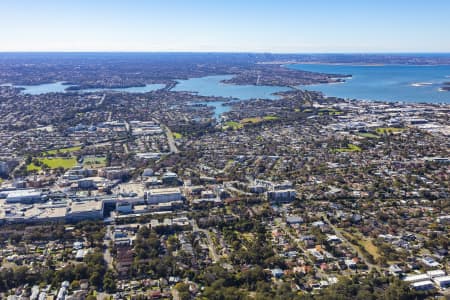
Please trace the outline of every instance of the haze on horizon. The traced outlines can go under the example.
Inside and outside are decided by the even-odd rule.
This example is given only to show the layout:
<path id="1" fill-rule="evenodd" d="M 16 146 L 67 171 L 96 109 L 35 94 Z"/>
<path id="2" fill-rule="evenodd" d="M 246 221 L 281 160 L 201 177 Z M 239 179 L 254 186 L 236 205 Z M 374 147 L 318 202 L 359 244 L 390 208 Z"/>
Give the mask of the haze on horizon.
<path id="1" fill-rule="evenodd" d="M 0 51 L 177 51 L 222 52 L 375 52 L 450 52 L 450 40 L 448 30 L 450 26 L 450 1 L 442 0 L 427 1 L 409 0 L 380 0 L 376 1 L 328 0 L 309 1 L 297 0 L 253 0 L 245 1 L 233 0 L 219 1 L 197 0 L 190 1 L 178 0 L 126 0 L 80 0 L 76 1 L 44 0 L 1 0 L 0 5 L 0 30 L 1 36 Z"/>

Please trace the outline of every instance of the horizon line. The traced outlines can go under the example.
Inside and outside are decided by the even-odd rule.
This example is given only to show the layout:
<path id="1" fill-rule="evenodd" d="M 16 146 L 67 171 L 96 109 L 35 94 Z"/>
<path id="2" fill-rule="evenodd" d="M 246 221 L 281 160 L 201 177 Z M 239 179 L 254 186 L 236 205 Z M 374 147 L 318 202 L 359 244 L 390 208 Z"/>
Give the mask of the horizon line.
<path id="1" fill-rule="evenodd" d="M 65 53 L 69 54 L 86 53 L 115 53 L 119 54 L 126 53 L 135 54 L 170 53 L 183 53 L 187 54 L 192 53 L 217 54 L 272 54 L 303 55 L 322 54 L 326 55 L 339 54 L 410 54 L 450 54 L 450 51 L 410 51 L 347 51 L 328 51 L 320 52 L 322 51 L 302 52 L 288 52 L 266 51 L 209 51 L 197 50 L 193 51 L 189 50 L 15 50 L 11 51 L 11 50 L 4 51 L 0 50 L 0 54 L 21 53 L 21 54 L 34 53 L 38 54 L 53 53 Z"/>

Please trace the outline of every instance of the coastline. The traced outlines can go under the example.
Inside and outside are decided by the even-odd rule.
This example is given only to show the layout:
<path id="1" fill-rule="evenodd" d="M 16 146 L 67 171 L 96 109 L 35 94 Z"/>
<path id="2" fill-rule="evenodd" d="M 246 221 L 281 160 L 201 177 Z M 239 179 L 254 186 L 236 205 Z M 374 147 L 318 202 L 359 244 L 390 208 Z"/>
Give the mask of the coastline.
<path id="1" fill-rule="evenodd" d="M 396 63 L 370 63 L 348 62 L 336 62 L 314 61 L 272 61 L 274 62 L 269 62 L 257 63 L 260 64 L 265 64 L 282 65 L 280 66 L 287 65 L 319 65 L 342 66 L 349 66 L 372 67 L 395 66 L 406 66 L 427 67 L 450 66 L 450 64 L 446 63 L 433 63 L 425 64 L 403 63 L 404 64 Z M 450 78 L 449 74 L 446 78 Z"/>
<path id="2" fill-rule="evenodd" d="M 278 65 L 282 66 L 287 65 L 344 65 L 363 66 L 385 66 L 390 64 L 380 63 L 339 63 L 333 62 L 311 61 L 269 61 L 267 62 L 259 62 L 255 64 L 268 65 Z"/>
<path id="3" fill-rule="evenodd" d="M 418 83 L 413 83 L 409 85 L 413 87 L 418 87 L 429 86 L 433 85 L 433 83 L 427 82 L 416 82 Z"/>
<path id="4" fill-rule="evenodd" d="M 342 66 L 358 66 L 365 67 L 363 66 L 370 67 L 380 67 L 385 66 L 390 64 L 372 63 L 340 63 L 320 62 L 296 62 L 294 63 L 289 63 L 285 65 L 289 65 L 295 64 L 300 65 L 323 65 Z"/>

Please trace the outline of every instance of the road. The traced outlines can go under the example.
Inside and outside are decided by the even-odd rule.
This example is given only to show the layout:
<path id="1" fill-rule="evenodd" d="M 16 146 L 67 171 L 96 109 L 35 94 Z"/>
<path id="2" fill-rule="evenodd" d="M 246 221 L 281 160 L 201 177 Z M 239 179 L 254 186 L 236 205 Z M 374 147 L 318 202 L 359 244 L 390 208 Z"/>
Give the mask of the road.
<path id="1" fill-rule="evenodd" d="M 195 220 L 193 219 L 191 222 L 193 230 L 193 231 L 202 232 L 206 235 L 208 244 L 209 252 L 213 262 L 218 262 L 220 259 L 219 255 L 218 255 L 211 238 L 210 236 L 210 232 L 208 230 L 202 229 L 199 228 Z"/>
<path id="2" fill-rule="evenodd" d="M 100 292 L 102 293 L 98 293 L 97 295 L 97 299 L 102 300 L 107 300 L 111 299 L 111 294 Z"/>
<path id="3" fill-rule="evenodd" d="M 129 150 L 128 145 L 126 142 L 123 144 L 123 146 L 125 154 L 129 154 Z"/>
<path id="4" fill-rule="evenodd" d="M 86 146 L 86 148 L 90 149 L 91 148 L 97 148 L 107 146 L 111 144 L 113 142 L 117 142 L 117 143 L 121 142 L 125 142 L 129 139 L 125 138 L 121 138 L 119 139 L 111 139 L 106 141 L 100 142 L 99 143 Z"/>
<path id="5" fill-rule="evenodd" d="M 109 269 L 113 269 L 113 258 L 110 252 L 109 247 L 109 240 L 110 242 L 112 238 L 111 225 L 107 225 L 106 228 L 105 239 L 104 237 L 103 244 L 104 248 L 103 253 L 104 260 L 106 261 L 108 268 Z"/>
<path id="6" fill-rule="evenodd" d="M 299 240 L 299 238 L 293 235 L 288 227 L 285 222 L 284 222 L 280 219 L 278 219 L 276 220 L 283 230 L 290 238 L 291 240 L 295 242 L 297 246 L 302 252 L 305 259 L 312 264 L 314 264 L 308 255 L 308 253 Z"/>
<path id="7" fill-rule="evenodd" d="M 101 99 L 97 105 L 97 107 L 100 107 L 104 102 L 106 98 L 106 94 L 103 94 L 102 98 Z"/>
<path id="8" fill-rule="evenodd" d="M 167 138 L 169 146 L 170 151 L 173 153 L 179 153 L 179 151 L 175 144 L 174 137 L 173 139 L 173 134 L 170 129 L 166 126 L 162 124 L 160 124 L 161 128 L 165 131 Z"/>
<path id="9" fill-rule="evenodd" d="M 11 176 L 14 178 L 16 178 L 14 174 L 23 167 L 26 163 L 25 159 L 22 159 L 18 165 L 9 173 L 13 175 Z"/>
<path id="10" fill-rule="evenodd" d="M 335 226 L 331 223 L 326 215 L 327 214 L 321 214 L 321 215 L 325 221 L 333 230 L 336 236 L 337 236 L 345 243 L 354 251 L 358 254 L 358 256 L 363 258 L 368 267 L 370 271 L 374 269 L 378 271 L 379 272 L 381 272 L 380 267 L 374 264 L 368 262 L 364 254 L 360 249 L 358 246 L 356 246 L 347 240 L 341 233 L 336 226 Z"/>
<path id="11" fill-rule="evenodd" d="M 165 133 L 168 141 L 169 147 L 171 153 L 179 153 L 179 152 L 178 148 L 177 148 L 174 140 L 172 131 L 170 130 L 171 129 L 154 118 L 151 119 L 156 123 L 158 123 Z"/>
<path id="12" fill-rule="evenodd" d="M 176 288 L 172 287 L 171 290 L 172 295 L 173 299 L 174 300 L 179 300 L 182 298 L 180 298 L 178 290 Z"/>
<path id="13" fill-rule="evenodd" d="M 131 136 L 132 132 L 132 129 L 130 123 L 127 121 L 125 121 L 125 127 L 126 131 L 128 134 L 128 136 Z M 128 140 L 129 139 L 126 139 L 126 140 L 123 144 L 123 146 L 125 154 L 129 154 L 130 150 L 129 152 L 128 143 L 127 144 Z"/>
<path id="14" fill-rule="evenodd" d="M 127 121 L 125 121 L 125 128 L 127 132 L 127 133 L 131 134 L 132 133 L 131 130 L 131 126 L 129 122 Z"/>

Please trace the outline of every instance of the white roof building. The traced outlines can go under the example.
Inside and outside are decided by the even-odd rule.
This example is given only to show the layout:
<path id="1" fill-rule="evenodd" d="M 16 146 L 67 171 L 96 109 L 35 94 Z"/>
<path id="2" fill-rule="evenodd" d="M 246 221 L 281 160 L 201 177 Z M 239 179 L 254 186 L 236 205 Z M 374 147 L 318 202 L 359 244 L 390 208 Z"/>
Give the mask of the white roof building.
<path id="1" fill-rule="evenodd" d="M 31 189 L 26 189 L 24 190 L 15 190 L 8 192 L 8 196 L 6 198 L 6 202 L 9 203 L 32 203 L 37 202 L 42 200 L 42 192 L 37 190 Z"/>
<path id="2" fill-rule="evenodd" d="M 73 202 L 69 209 L 67 213 L 67 219 L 74 221 L 78 220 L 91 219 L 99 219 L 103 218 L 103 201 L 87 201 L 85 202 Z"/>
<path id="3" fill-rule="evenodd" d="M 411 286 L 416 290 L 429 290 L 434 288 L 434 286 L 433 282 L 429 280 L 424 280 L 426 281 L 421 281 L 412 283 Z"/>
<path id="4" fill-rule="evenodd" d="M 439 277 L 433 278 L 433 280 L 439 288 L 446 288 L 450 286 L 450 276 L 441 276 L 443 277 Z"/>
<path id="5" fill-rule="evenodd" d="M 446 275 L 445 271 L 441 270 L 431 270 L 426 272 L 427 274 L 430 278 L 441 277 Z"/>
<path id="6" fill-rule="evenodd" d="M 423 281 L 429 280 L 429 276 L 426 274 L 420 274 L 416 275 L 411 275 L 404 278 L 403 280 L 408 283 L 413 283 Z"/>
<path id="7" fill-rule="evenodd" d="M 148 191 L 147 196 L 147 200 L 149 204 L 157 204 L 166 202 L 179 201 L 181 200 L 181 192 L 179 188 L 163 188 L 159 189 L 152 189 Z"/>

